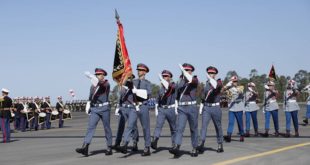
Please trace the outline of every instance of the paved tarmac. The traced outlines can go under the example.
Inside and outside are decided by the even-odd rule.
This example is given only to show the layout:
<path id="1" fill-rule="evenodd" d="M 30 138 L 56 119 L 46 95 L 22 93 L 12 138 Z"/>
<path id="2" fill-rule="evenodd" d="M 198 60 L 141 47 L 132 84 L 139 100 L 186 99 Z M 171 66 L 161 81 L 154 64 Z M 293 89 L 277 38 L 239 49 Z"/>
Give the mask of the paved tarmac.
<path id="1" fill-rule="evenodd" d="M 217 147 L 213 123 L 211 121 L 208 130 L 208 137 L 206 141 L 206 151 L 201 155 L 195 158 L 191 157 L 189 153 L 192 149 L 190 144 L 190 132 L 187 124 L 184 134 L 183 144 L 181 148 L 183 155 L 178 158 L 174 158 L 168 151 L 170 145 L 170 131 L 167 123 L 166 123 L 159 141 L 159 150 L 155 152 L 152 150 L 152 155 L 148 157 L 141 157 L 144 142 L 143 137 L 140 137 L 139 148 L 139 152 L 135 153 L 129 153 L 125 155 L 120 153 L 114 152 L 112 156 L 105 156 L 104 152 L 106 147 L 102 123 L 98 125 L 96 134 L 90 146 L 90 157 L 85 157 L 75 152 L 75 147 L 81 147 L 87 126 L 88 116 L 83 112 L 73 112 L 73 119 L 65 121 L 65 127 L 60 129 L 56 127 L 57 123 L 52 124 L 53 128 L 49 130 L 30 131 L 24 132 L 12 133 L 12 142 L 5 144 L 0 142 L 0 165 L 62 165 L 66 164 L 75 165 L 103 165 L 107 164 L 112 165 L 116 164 L 155 165 L 170 165 L 174 163 L 179 165 L 198 164 L 239 164 L 243 165 L 254 164 L 276 164 L 287 165 L 291 164 L 306 165 L 310 164 L 310 125 L 306 126 L 302 125 L 302 118 L 305 114 L 305 107 L 301 106 L 302 110 L 299 112 L 300 134 L 300 138 L 293 138 L 275 137 L 271 135 L 269 138 L 257 137 L 246 138 L 244 143 L 238 141 L 237 130 L 237 126 L 235 123 L 234 137 L 232 143 L 224 143 L 224 153 L 215 153 Z M 284 113 L 281 109 L 279 112 L 280 120 L 280 132 L 285 133 L 285 118 Z M 111 125 L 114 136 L 116 134 L 117 122 L 117 118 L 112 112 L 111 117 Z M 264 131 L 264 119 L 262 111 L 258 113 L 260 133 Z M 228 113 L 226 109 L 223 109 L 223 120 L 224 135 L 226 134 Z M 154 112 L 150 112 L 152 135 L 155 123 L 155 117 Z M 141 126 L 139 122 L 140 136 L 142 136 Z M 270 133 L 273 133 L 273 125 L 271 122 L 271 129 Z M 202 125 L 200 120 L 199 127 Z M 294 130 L 292 125 L 291 130 Z"/>

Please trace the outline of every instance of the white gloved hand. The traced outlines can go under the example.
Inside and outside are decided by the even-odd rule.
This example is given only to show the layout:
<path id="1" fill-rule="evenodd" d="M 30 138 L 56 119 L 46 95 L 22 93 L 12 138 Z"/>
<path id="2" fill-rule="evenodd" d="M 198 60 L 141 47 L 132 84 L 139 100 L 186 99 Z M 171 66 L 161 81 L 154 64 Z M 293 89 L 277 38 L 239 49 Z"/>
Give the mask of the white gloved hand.
<path id="1" fill-rule="evenodd" d="M 217 87 L 217 81 L 209 76 L 209 74 L 207 74 L 207 78 L 214 89 Z"/>
<path id="2" fill-rule="evenodd" d="M 175 114 L 178 115 L 178 102 L 179 101 L 175 100 Z"/>
<path id="3" fill-rule="evenodd" d="M 169 84 L 165 79 L 164 80 L 161 74 L 159 74 L 159 77 L 162 84 L 166 90 L 168 90 Z"/>
<path id="4" fill-rule="evenodd" d="M 253 91 L 252 87 L 248 87 L 248 90 L 252 92 L 253 92 Z"/>
<path id="5" fill-rule="evenodd" d="M 227 87 L 231 87 L 233 82 L 231 81 L 230 81 L 224 86 Z"/>
<path id="6" fill-rule="evenodd" d="M 193 76 L 191 75 L 186 71 L 185 70 L 181 64 L 179 64 L 179 66 L 183 74 L 189 82 L 190 84 L 192 81 Z"/>
<path id="7" fill-rule="evenodd" d="M 138 111 L 139 113 L 140 109 L 139 105 L 137 105 L 135 106 L 137 113 Z"/>
<path id="8" fill-rule="evenodd" d="M 264 85 L 264 88 L 268 90 L 269 88 L 269 86 L 268 85 Z"/>
<path id="9" fill-rule="evenodd" d="M 115 115 L 118 116 L 119 116 L 119 109 L 120 111 L 119 106 L 117 106 L 115 110 Z"/>
<path id="10" fill-rule="evenodd" d="M 90 74 L 90 72 L 86 71 L 88 72 L 83 73 L 87 76 L 86 77 L 90 79 L 93 86 L 97 86 L 98 82 L 99 82 L 98 78 L 94 75 Z"/>
<path id="11" fill-rule="evenodd" d="M 134 85 L 132 91 L 135 95 L 137 92 L 137 90 L 135 86 Z"/>
<path id="12" fill-rule="evenodd" d="M 199 113 L 201 116 L 203 108 L 203 103 L 200 103 L 199 109 Z"/>
<path id="13" fill-rule="evenodd" d="M 155 104 L 155 115 L 157 118 L 158 114 L 158 104 Z"/>
<path id="14" fill-rule="evenodd" d="M 85 113 L 88 115 L 90 115 L 90 101 L 87 101 L 85 109 Z"/>

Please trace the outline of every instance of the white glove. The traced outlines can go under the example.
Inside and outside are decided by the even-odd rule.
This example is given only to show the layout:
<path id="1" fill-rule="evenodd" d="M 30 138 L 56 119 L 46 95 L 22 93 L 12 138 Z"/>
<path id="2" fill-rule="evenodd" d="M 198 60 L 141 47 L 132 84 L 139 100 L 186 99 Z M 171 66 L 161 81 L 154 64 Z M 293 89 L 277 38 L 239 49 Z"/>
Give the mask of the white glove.
<path id="1" fill-rule="evenodd" d="M 248 87 L 248 90 L 252 92 L 253 92 L 253 89 L 250 87 Z"/>
<path id="2" fill-rule="evenodd" d="M 268 85 L 264 85 L 264 88 L 268 90 L 269 89 Z"/>
<path id="3" fill-rule="evenodd" d="M 175 114 L 178 115 L 178 102 L 179 101 L 175 100 Z"/>
<path id="4" fill-rule="evenodd" d="M 155 104 L 155 115 L 157 118 L 158 114 L 158 104 Z"/>
<path id="5" fill-rule="evenodd" d="M 227 87 L 231 87 L 233 82 L 231 81 L 230 81 L 224 86 Z"/>
<path id="6" fill-rule="evenodd" d="M 135 107 L 137 112 L 141 111 L 140 110 L 139 105 L 136 105 Z"/>
<path id="7" fill-rule="evenodd" d="M 217 81 L 210 77 L 208 73 L 207 76 L 207 77 L 210 83 L 213 87 L 215 89 L 217 86 Z"/>
<path id="8" fill-rule="evenodd" d="M 90 115 L 90 101 L 87 101 L 85 109 L 86 114 L 89 115 Z"/>
<path id="9" fill-rule="evenodd" d="M 147 97 L 147 90 L 143 89 L 136 89 L 135 85 L 132 90 L 133 93 L 140 97 L 144 99 L 147 99 L 148 95 Z"/>
<path id="10" fill-rule="evenodd" d="M 133 86 L 132 93 L 136 94 L 137 92 L 137 90 L 135 86 Z"/>
<path id="11" fill-rule="evenodd" d="M 84 73 L 86 76 L 87 77 L 90 79 L 93 86 L 97 86 L 98 82 L 99 82 L 98 78 L 94 75 L 93 75 L 89 72 L 88 71 Z"/>
<path id="12" fill-rule="evenodd" d="M 179 66 L 181 70 L 183 73 L 183 74 L 189 82 L 190 84 L 192 81 L 193 76 L 191 75 L 186 71 L 185 70 L 181 64 L 179 64 Z"/>
<path id="13" fill-rule="evenodd" d="M 169 84 L 166 80 L 162 78 L 161 74 L 159 74 L 159 77 L 162 84 L 166 90 L 168 89 L 169 85 Z"/>
<path id="14" fill-rule="evenodd" d="M 200 103 L 199 109 L 199 113 L 201 116 L 203 108 L 203 103 Z"/>
<path id="15" fill-rule="evenodd" d="M 115 115 L 118 116 L 119 116 L 119 109 L 120 111 L 119 106 L 117 106 L 115 110 Z"/>

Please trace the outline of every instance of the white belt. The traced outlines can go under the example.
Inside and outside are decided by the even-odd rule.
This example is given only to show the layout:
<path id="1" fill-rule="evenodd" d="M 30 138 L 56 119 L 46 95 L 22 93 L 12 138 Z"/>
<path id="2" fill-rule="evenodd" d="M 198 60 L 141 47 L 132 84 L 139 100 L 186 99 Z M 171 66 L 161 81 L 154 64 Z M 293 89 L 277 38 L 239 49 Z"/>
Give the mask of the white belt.
<path id="1" fill-rule="evenodd" d="M 168 109 L 171 108 L 175 107 L 175 104 L 171 104 L 173 105 L 161 105 L 160 108 Z"/>
<path id="2" fill-rule="evenodd" d="M 270 100 L 269 103 L 273 103 L 277 101 L 276 100 Z"/>
<path id="3" fill-rule="evenodd" d="M 109 102 L 105 102 L 105 103 L 98 104 L 94 104 L 94 107 L 100 107 L 104 106 L 109 105 Z"/>
<path id="4" fill-rule="evenodd" d="M 287 101 L 291 103 L 296 102 L 296 100 L 289 100 Z"/>
<path id="5" fill-rule="evenodd" d="M 196 101 L 190 101 L 188 102 L 180 102 L 177 104 L 182 106 L 183 105 L 192 105 L 196 104 Z"/>
<path id="6" fill-rule="evenodd" d="M 204 105 L 208 106 L 209 107 L 217 106 L 221 104 L 218 102 L 216 103 L 205 103 Z"/>
<path id="7" fill-rule="evenodd" d="M 251 101 L 247 103 L 251 104 L 256 104 L 256 102 L 254 101 Z"/>

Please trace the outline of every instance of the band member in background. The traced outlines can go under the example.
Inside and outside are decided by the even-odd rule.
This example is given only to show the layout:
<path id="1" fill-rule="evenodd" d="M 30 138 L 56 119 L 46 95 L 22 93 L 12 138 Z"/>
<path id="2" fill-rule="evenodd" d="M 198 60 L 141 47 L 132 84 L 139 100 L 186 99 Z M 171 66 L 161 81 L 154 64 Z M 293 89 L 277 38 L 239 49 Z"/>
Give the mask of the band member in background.
<path id="1" fill-rule="evenodd" d="M 227 136 L 224 137 L 224 138 L 226 142 L 231 142 L 231 137 L 233 132 L 235 119 L 237 120 L 238 130 L 239 128 L 240 137 L 239 141 L 242 142 L 244 142 L 244 138 L 243 119 L 243 111 L 245 110 L 244 103 L 243 99 L 244 99 L 243 89 L 244 87 L 242 86 L 238 86 L 238 77 L 236 76 L 232 76 L 229 82 L 224 86 L 223 91 L 228 90 L 229 94 L 230 92 L 231 97 L 229 105 L 228 121 L 229 120 L 227 132 Z"/>
<path id="2" fill-rule="evenodd" d="M 39 97 L 37 96 L 35 97 L 34 98 L 34 103 L 35 107 L 34 108 L 35 112 L 34 116 L 34 120 L 32 120 L 31 124 L 32 130 L 34 127 L 35 131 L 37 131 L 39 126 L 38 121 L 39 123 L 38 119 L 39 121 L 39 114 L 41 111 L 41 101 Z"/>
<path id="3" fill-rule="evenodd" d="M 176 157 L 180 156 L 180 147 L 182 143 L 183 132 L 184 132 L 187 121 L 189 122 L 190 131 L 191 135 L 191 141 L 193 149 L 192 148 L 191 155 L 193 158 L 198 156 L 197 146 L 198 148 L 198 119 L 199 113 L 196 105 L 197 103 L 196 99 L 197 89 L 199 82 L 197 76 L 193 76 L 192 73 L 196 69 L 191 64 L 185 63 L 179 66 L 182 72 L 182 74 L 177 85 L 177 99 L 176 103 L 175 112 L 178 116 L 177 125 L 177 129 L 175 141 L 176 145 L 168 151 Z"/>
<path id="4" fill-rule="evenodd" d="M 306 126 L 308 124 L 308 120 L 310 117 L 310 84 L 307 85 L 307 86 L 303 88 L 302 92 L 304 92 L 308 94 L 307 101 L 306 99 L 307 103 L 307 107 L 306 105 L 307 110 L 306 111 L 306 115 L 303 121 Z"/>
<path id="5" fill-rule="evenodd" d="M 20 121 L 21 117 L 21 111 L 23 107 L 22 106 L 21 101 L 21 97 L 17 97 L 16 102 L 14 106 L 15 111 L 14 112 L 14 127 L 15 131 L 16 131 L 20 130 L 20 126 L 21 124 L 20 125 L 21 121 L 20 123 L 21 119 Z"/>
<path id="6" fill-rule="evenodd" d="M 155 131 L 154 129 L 153 139 L 151 143 L 151 147 L 155 150 L 157 149 L 157 145 L 159 138 L 161 134 L 162 128 L 165 122 L 165 120 L 167 120 L 170 127 L 172 148 L 173 147 L 175 146 L 176 123 L 175 105 L 176 95 L 176 86 L 174 82 L 172 80 L 173 75 L 170 71 L 166 70 L 163 70 L 160 76 L 161 84 L 162 84 L 160 89 L 158 93 L 157 102 L 155 105 L 155 116 L 157 117 Z"/>
<path id="7" fill-rule="evenodd" d="M 297 85 L 295 81 L 294 80 L 290 80 L 289 79 L 288 84 L 286 91 L 284 93 L 284 108 L 286 119 L 286 132 L 285 137 L 290 137 L 290 131 L 291 119 L 293 120 L 293 124 L 295 129 L 295 137 L 299 137 L 298 124 L 298 112 L 300 109 L 300 108 L 296 100 L 297 100 L 297 96 L 299 95 L 299 91 L 297 89 Z"/>
<path id="8" fill-rule="evenodd" d="M 59 128 L 63 128 L 64 123 L 63 118 L 63 112 L 65 107 L 62 100 L 62 96 L 59 96 L 57 97 L 58 101 L 56 104 L 56 108 L 59 113 Z"/>
<path id="9" fill-rule="evenodd" d="M 254 130 L 254 136 L 258 136 L 258 125 L 257 116 L 257 112 L 259 109 L 259 107 L 256 102 L 258 96 L 258 92 L 257 92 L 255 87 L 256 87 L 255 83 L 252 82 L 248 83 L 248 87 L 246 92 L 245 95 L 245 106 L 246 124 L 246 130 L 245 137 L 250 137 L 250 129 L 251 117 L 252 119 Z"/>
<path id="10" fill-rule="evenodd" d="M 94 134 L 95 134 L 95 130 L 97 125 L 100 119 L 102 121 L 105 133 L 107 148 L 105 155 L 111 155 L 113 154 L 112 149 L 112 131 L 110 125 L 110 109 L 111 109 L 109 101 L 110 84 L 109 84 L 108 80 L 104 79 L 105 76 L 107 76 L 107 72 L 104 70 L 100 68 L 96 68 L 95 71 L 95 76 L 91 74 L 88 72 L 85 73 L 88 78 L 90 78 L 92 85 L 90 89 L 90 92 L 88 105 L 86 109 L 86 113 L 89 114 L 90 112 L 87 131 L 84 140 L 84 142 L 81 148 L 77 148 L 76 151 L 77 152 L 86 156 L 88 156 L 88 149 Z"/>
<path id="11" fill-rule="evenodd" d="M 25 132 L 26 131 L 27 119 L 27 112 L 28 108 L 27 101 L 26 97 L 22 97 L 21 108 L 20 113 L 21 111 L 20 118 L 20 128 L 21 132 Z"/>
<path id="12" fill-rule="evenodd" d="M 263 135 L 263 137 L 267 137 L 269 136 L 270 122 L 270 116 L 272 116 L 275 130 L 275 136 L 278 137 L 279 135 L 279 128 L 278 111 L 279 107 L 277 102 L 278 92 L 275 88 L 275 83 L 272 81 L 268 81 L 268 83 L 264 86 L 265 88 L 264 98 L 263 111 L 265 114 L 265 132 Z"/>
<path id="13" fill-rule="evenodd" d="M 30 112 L 33 113 L 33 117 L 29 122 L 30 126 L 30 130 L 33 130 L 34 128 L 34 120 L 36 119 L 34 119 L 36 107 L 33 100 L 33 97 L 29 97 L 28 102 L 28 107 Z"/>
<path id="14" fill-rule="evenodd" d="M 222 112 L 220 106 L 221 89 L 223 88 L 222 81 L 219 79 L 215 79 L 218 72 L 217 68 L 213 67 L 214 66 L 210 66 L 206 69 L 207 73 L 207 77 L 208 79 L 202 93 L 201 101 L 202 101 L 200 105 L 199 112 L 202 116 L 202 123 L 200 137 L 200 144 L 198 148 L 199 153 L 203 153 L 204 151 L 204 146 L 207 133 L 207 129 L 210 121 L 212 120 L 214 124 L 215 127 L 218 146 L 217 152 L 220 153 L 220 152 L 224 152 L 223 145 L 223 134 L 221 121 L 222 119 Z"/>
<path id="15" fill-rule="evenodd" d="M 0 124 L 3 136 L 3 143 L 9 143 L 10 141 L 10 120 L 11 114 L 12 100 L 8 95 L 10 90 L 2 88 L 2 95 L 0 98 Z"/>
<path id="16" fill-rule="evenodd" d="M 45 99 L 41 106 L 42 109 L 44 109 L 44 111 L 46 114 L 45 120 L 45 124 L 43 124 L 41 125 L 41 129 L 44 129 L 46 127 L 48 129 L 52 128 L 51 127 L 51 123 L 50 121 L 51 117 L 51 113 L 52 109 L 50 101 L 50 96 L 46 96 L 48 97 L 45 97 Z"/>

